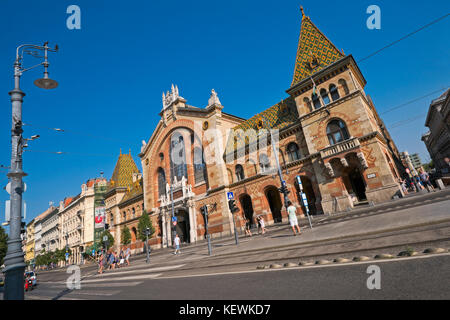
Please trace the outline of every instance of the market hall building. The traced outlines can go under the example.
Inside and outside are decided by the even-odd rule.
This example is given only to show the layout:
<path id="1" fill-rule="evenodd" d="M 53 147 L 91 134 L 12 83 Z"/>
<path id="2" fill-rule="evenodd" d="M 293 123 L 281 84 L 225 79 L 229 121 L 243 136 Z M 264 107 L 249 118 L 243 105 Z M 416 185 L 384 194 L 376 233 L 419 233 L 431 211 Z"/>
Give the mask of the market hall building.
<path id="1" fill-rule="evenodd" d="M 205 222 L 200 210 L 205 203 L 209 209 L 209 231 L 213 238 L 233 233 L 233 216 L 228 208 L 227 193 L 232 191 L 240 211 L 235 214 L 237 228 L 242 227 L 246 217 L 253 222 L 256 215 L 263 215 L 267 224 L 285 222 L 287 218 L 275 156 L 277 156 L 283 178 L 289 191 L 289 199 L 304 211 L 296 176 L 299 176 L 308 201 L 310 213 L 317 214 L 345 211 L 361 204 L 385 202 L 396 196 L 403 196 L 398 180 L 404 173 L 397 149 L 364 88 L 366 81 L 352 55 L 345 55 L 322 33 L 302 10 L 301 29 L 292 83 L 286 91 L 288 95 L 278 103 L 247 120 L 225 112 L 216 93 L 213 89 L 207 106 L 200 108 L 188 105 L 176 86 L 163 95 L 163 104 L 158 125 L 148 141 L 143 141 L 140 155 L 143 171 L 143 204 L 151 216 L 158 217 L 161 237 L 160 244 L 164 247 L 171 244 L 174 227 L 184 243 L 195 242 L 205 237 Z M 259 131 L 270 129 L 277 133 L 277 155 L 272 151 L 270 138 L 267 148 L 260 148 Z M 172 201 L 177 224 L 173 227 Z"/>

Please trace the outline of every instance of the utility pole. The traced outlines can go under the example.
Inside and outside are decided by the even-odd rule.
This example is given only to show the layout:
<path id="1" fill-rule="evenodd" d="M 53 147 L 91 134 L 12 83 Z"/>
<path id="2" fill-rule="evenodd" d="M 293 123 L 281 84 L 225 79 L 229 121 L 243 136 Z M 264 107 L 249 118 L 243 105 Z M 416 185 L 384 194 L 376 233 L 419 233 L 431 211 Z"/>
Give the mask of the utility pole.
<path id="1" fill-rule="evenodd" d="M 30 70 L 41 65 L 44 65 L 44 77 L 34 81 L 35 85 L 41 88 L 48 89 L 52 89 L 57 87 L 57 82 L 48 78 L 48 68 L 49 64 L 47 59 L 48 51 L 56 52 L 58 48 L 56 45 L 54 49 L 47 46 L 48 42 L 41 46 L 27 44 L 17 47 L 16 52 L 16 59 L 14 65 L 14 88 L 10 93 L 12 105 L 12 119 L 11 142 L 12 146 L 11 159 L 11 164 L 8 176 L 11 185 L 10 202 L 10 229 L 7 253 L 5 257 L 5 285 L 4 300 L 24 300 L 24 272 L 26 266 L 21 246 L 22 198 L 22 194 L 24 190 L 24 186 L 22 178 L 27 175 L 22 169 L 22 157 L 24 140 L 22 136 L 23 131 L 22 126 L 22 104 L 25 94 L 20 88 L 20 78 L 23 72 Z M 43 62 L 29 68 L 23 68 L 23 61 L 24 53 L 39 58 L 44 58 Z M 40 55 L 44 52 L 44 56 Z"/>

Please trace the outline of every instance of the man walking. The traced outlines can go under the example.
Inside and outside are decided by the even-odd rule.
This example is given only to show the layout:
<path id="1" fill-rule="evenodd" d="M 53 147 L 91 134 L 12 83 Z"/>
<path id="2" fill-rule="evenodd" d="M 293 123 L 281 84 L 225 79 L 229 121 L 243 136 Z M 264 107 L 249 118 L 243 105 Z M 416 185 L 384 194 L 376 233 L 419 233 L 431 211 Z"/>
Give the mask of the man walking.
<path id="1" fill-rule="evenodd" d="M 126 247 L 125 254 L 125 259 L 128 267 L 130 265 L 129 260 L 131 252 L 130 248 L 128 247 Z"/>
<path id="2" fill-rule="evenodd" d="M 179 249 L 180 241 L 180 239 L 177 233 L 174 240 L 175 247 L 175 251 L 174 254 L 178 254 L 178 252 L 181 253 L 181 251 Z"/>
<path id="3" fill-rule="evenodd" d="M 296 208 L 292 203 L 291 201 L 288 201 L 288 205 L 287 212 L 288 210 L 289 221 L 293 232 L 295 237 L 297 235 L 295 229 L 296 228 L 299 234 L 301 234 L 300 227 L 299 229 L 296 213 Z"/>

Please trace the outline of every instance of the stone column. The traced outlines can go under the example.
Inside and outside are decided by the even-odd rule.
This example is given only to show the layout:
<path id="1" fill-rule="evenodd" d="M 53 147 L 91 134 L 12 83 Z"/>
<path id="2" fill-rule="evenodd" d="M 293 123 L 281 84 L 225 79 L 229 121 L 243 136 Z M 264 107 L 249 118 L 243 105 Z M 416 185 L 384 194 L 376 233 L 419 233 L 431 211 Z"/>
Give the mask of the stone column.
<path id="1" fill-rule="evenodd" d="M 168 241 L 166 223 L 166 213 L 164 209 L 160 209 L 161 220 L 161 224 L 162 230 L 161 229 L 162 239 L 162 246 L 163 248 L 168 246 Z"/>
<path id="2" fill-rule="evenodd" d="M 194 205 L 194 201 L 190 200 L 188 202 L 189 215 L 190 235 L 190 242 L 192 243 L 196 243 L 197 241 L 197 226 L 196 211 Z"/>

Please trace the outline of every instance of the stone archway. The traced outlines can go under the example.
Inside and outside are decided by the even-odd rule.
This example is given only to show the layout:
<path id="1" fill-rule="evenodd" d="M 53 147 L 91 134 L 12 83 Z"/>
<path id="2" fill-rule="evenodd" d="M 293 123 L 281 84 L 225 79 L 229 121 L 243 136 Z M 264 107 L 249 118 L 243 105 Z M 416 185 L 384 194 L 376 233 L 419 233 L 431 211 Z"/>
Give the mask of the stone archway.
<path id="1" fill-rule="evenodd" d="M 178 209 L 175 214 L 177 218 L 177 223 L 175 227 L 177 233 L 182 243 L 190 243 L 190 232 L 189 215 L 188 211 L 184 209 Z"/>
<path id="2" fill-rule="evenodd" d="M 278 189 L 274 186 L 270 186 L 265 189 L 265 195 L 269 205 L 272 215 L 274 223 L 277 223 L 282 222 L 282 217 L 281 213 L 283 205 L 282 205 L 280 193 Z"/>
<path id="3" fill-rule="evenodd" d="M 305 193 L 308 204 L 309 214 L 313 215 L 317 214 L 316 202 L 316 198 L 315 194 L 311 180 L 308 177 L 304 176 L 300 176 L 301 179 L 303 190 L 302 192 Z M 305 214 L 306 214 L 306 209 L 304 209 L 304 206 L 303 201 L 300 195 L 300 191 L 299 186 L 296 182 L 295 185 L 297 193 L 297 198 L 303 209 Z"/>
<path id="4" fill-rule="evenodd" d="M 244 194 L 238 199 L 240 199 L 240 203 L 243 211 L 244 217 L 245 218 L 250 220 L 251 225 L 253 225 L 253 216 L 254 212 L 251 198 L 248 194 Z"/>

